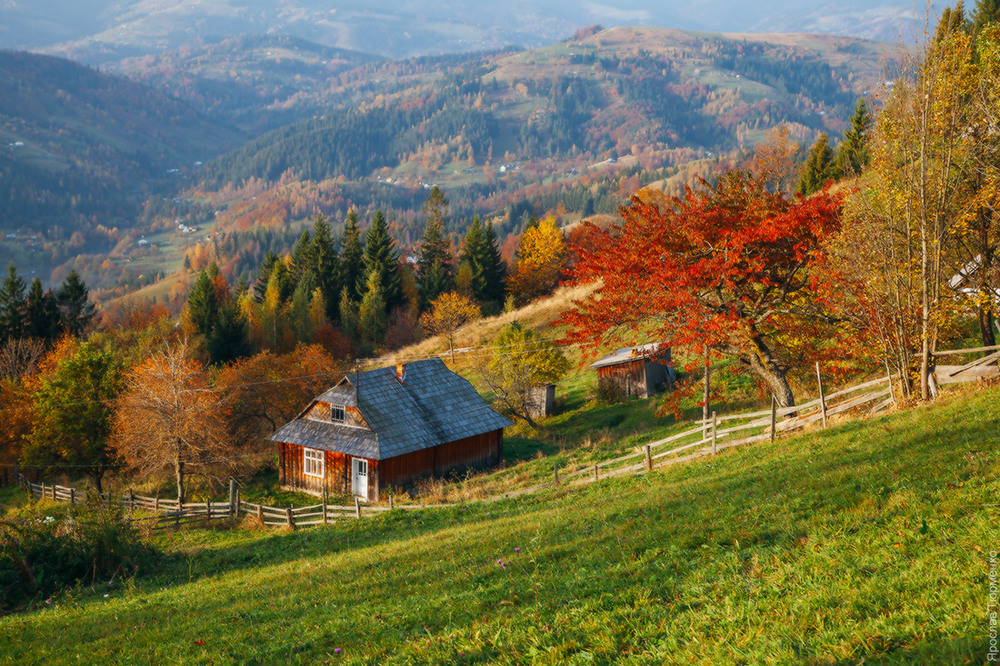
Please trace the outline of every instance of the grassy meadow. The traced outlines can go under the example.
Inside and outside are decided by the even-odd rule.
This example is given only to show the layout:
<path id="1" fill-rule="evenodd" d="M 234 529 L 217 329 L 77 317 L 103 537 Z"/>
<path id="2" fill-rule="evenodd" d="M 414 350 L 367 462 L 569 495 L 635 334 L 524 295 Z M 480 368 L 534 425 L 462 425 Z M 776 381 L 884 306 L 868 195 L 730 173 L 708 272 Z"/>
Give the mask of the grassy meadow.
<path id="1" fill-rule="evenodd" d="M 641 476 L 611 479 L 579 489 L 558 489 L 519 499 L 404 512 L 296 532 L 265 531 L 246 526 L 209 530 L 187 530 L 155 538 L 165 556 L 132 579 L 39 601 L 33 610 L 0 618 L 0 660 L 22 663 L 329 663 L 362 664 L 473 663 L 982 663 L 987 651 L 988 552 L 996 547 L 1000 387 L 954 394 L 928 406 L 744 449 Z"/>

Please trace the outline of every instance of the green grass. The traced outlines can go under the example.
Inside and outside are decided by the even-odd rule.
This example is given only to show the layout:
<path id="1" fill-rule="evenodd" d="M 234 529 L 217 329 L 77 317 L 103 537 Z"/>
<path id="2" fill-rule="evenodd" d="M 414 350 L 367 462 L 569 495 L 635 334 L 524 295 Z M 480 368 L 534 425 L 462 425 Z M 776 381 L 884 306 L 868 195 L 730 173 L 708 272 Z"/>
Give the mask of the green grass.
<path id="1" fill-rule="evenodd" d="M 393 514 L 293 533 L 253 530 L 192 530 L 158 538 L 168 563 L 119 587 L 57 598 L 35 611 L 0 619 L 0 656 L 9 662 L 342 663 L 977 663 L 985 661 L 988 553 L 997 546 L 995 497 L 1000 489 L 997 462 L 1000 388 L 949 398 L 934 405 L 761 446 L 729 451 L 714 458 L 637 477 L 612 479 L 580 489 L 562 489 L 516 500 Z"/>

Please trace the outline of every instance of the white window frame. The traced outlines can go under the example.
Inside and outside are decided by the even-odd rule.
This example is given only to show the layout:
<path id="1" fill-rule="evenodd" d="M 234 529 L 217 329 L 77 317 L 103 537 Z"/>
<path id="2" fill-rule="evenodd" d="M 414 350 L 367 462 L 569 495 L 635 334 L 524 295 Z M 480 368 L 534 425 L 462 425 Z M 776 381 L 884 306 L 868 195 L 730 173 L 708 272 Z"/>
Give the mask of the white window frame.
<path id="1" fill-rule="evenodd" d="M 330 417 L 332 422 L 338 423 L 342 423 L 346 422 L 346 406 L 339 404 L 330 404 Z M 338 416 L 338 411 L 339 413 L 339 419 Z"/>
<path id="2" fill-rule="evenodd" d="M 323 451 L 309 448 L 303 448 L 303 472 L 305 476 L 321 478 L 325 478 L 325 455 Z"/>

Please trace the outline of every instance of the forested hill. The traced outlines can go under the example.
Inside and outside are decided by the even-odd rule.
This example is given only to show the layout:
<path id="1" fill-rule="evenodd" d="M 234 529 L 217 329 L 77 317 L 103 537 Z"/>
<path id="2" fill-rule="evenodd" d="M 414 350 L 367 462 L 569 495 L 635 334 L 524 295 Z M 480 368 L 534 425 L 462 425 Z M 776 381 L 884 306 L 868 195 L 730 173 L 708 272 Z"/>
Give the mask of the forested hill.
<path id="1" fill-rule="evenodd" d="M 246 35 L 219 41 L 199 40 L 176 49 L 107 64 L 104 69 L 120 74 L 181 99 L 210 117 L 253 133 L 274 128 L 329 110 L 341 102 L 328 94 L 330 87 L 363 65 L 382 62 L 382 58 L 361 52 L 326 46 L 294 37 L 278 35 Z"/>
<path id="2" fill-rule="evenodd" d="M 11 232 L 21 228 L 38 230 L 54 222 L 70 233 L 95 216 L 108 227 L 120 224 L 131 209 L 133 190 L 148 190 L 161 181 L 177 180 L 183 173 L 192 171 L 196 162 L 210 160 L 220 152 L 243 143 L 240 133 L 205 118 L 184 103 L 124 78 L 111 76 L 63 59 L 22 52 L 0 51 L 0 190 L 0 210 L 4 211 L 2 224 Z"/>
<path id="3" fill-rule="evenodd" d="M 648 28 L 618 28 L 588 33 L 545 48 L 511 54 L 493 54 L 442 65 L 439 71 L 413 78 L 404 90 L 367 89 L 331 83 L 330 94 L 353 100 L 347 107 L 271 132 L 214 162 L 204 173 L 204 182 L 213 188 L 255 177 L 273 182 L 287 172 L 308 180 L 368 178 L 381 170 L 400 170 L 439 182 L 458 170 L 473 180 L 499 163 L 549 159 L 566 169 L 632 154 L 646 165 L 663 166 L 752 144 L 771 126 L 787 122 L 805 139 L 820 129 L 839 134 L 855 100 L 875 78 L 880 54 L 879 44 L 847 38 L 812 35 L 731 36 Z M 386 63 L 364 68 L 367 82 L 389 80 L 405 63 Z"/>

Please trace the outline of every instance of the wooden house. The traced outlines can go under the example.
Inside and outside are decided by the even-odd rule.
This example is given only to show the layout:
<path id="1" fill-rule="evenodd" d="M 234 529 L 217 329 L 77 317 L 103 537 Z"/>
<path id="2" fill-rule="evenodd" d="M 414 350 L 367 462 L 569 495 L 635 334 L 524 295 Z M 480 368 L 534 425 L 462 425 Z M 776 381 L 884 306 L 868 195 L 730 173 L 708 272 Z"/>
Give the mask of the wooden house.
<path id="1" fill-rule="evenodd" d="M 670 364 L 671 359 L 670 348 L 656 343 L 619 349 L 590 365 L 597 370 L 599 382 L 611 382 L 617 386 L 624 396 L 646 398 L 664 390 L 672 390 L 675 377 L 674 371 Z"/>
<path id="2" fill-rule="evenodd" d="M 454 469 L 495 466 L 502 458 L 503 429 L 513 423 L 488 407 L 469 382 L 447 368 L 441 359 L 431 359 L 345 376 L 337 385 L 314 399 L 302 413 L 268 438 L 279 445 L 280 487 L 319 495 L 324 492 L 347 493 L 375 502 L 388 487 L 400 488 L 420 477 L 441 476 Z"/>

